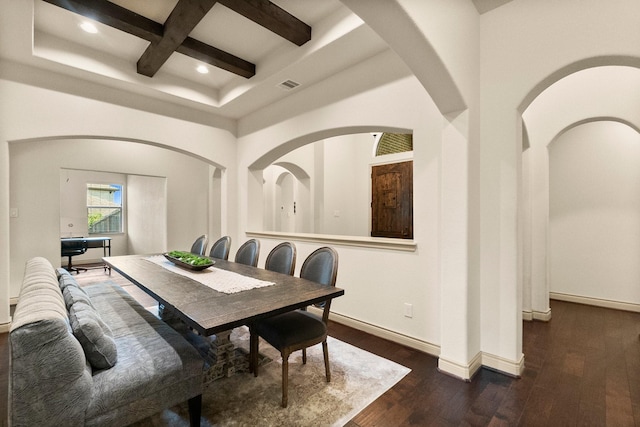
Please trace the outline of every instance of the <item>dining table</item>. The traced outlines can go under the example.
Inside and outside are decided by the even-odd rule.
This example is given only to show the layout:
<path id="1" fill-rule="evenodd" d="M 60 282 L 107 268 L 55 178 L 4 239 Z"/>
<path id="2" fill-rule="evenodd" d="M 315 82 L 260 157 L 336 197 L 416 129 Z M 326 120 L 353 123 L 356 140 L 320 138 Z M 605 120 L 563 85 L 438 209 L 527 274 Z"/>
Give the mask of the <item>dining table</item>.
<path id="1" fill-rule="evenodd" d="M 324 285 L 305 279 L 225 260 L 212 258 L 213 266 L 197 270 L 174 263 L 162 254 L 104 256 L 104 262 L 158 302 L 168 322 L 178 320 L 178 325 L 184 326 L 183 331 L 206 338 L 206 354 L 202 354 L 209 364 L 209 372 L 205 377 L 206 382 L 249 369 L 248 354 L 236 348 L 230 340 L 230 334 L 233 329 L 265 318 L 323 302 L 344 295 L 344 289 Z"/>

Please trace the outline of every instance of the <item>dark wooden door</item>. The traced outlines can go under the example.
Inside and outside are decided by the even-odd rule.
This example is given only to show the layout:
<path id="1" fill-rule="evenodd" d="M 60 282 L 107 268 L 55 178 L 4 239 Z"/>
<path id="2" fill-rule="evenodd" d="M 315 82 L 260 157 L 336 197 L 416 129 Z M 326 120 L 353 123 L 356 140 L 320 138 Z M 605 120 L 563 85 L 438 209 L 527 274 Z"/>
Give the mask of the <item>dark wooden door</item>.
<path id="1" fill-rule="evenodd" d="M 372 167 L 372 220 L 371 237 L 383 237 L 413 239 L 413 161 L 396 163 Z"/>

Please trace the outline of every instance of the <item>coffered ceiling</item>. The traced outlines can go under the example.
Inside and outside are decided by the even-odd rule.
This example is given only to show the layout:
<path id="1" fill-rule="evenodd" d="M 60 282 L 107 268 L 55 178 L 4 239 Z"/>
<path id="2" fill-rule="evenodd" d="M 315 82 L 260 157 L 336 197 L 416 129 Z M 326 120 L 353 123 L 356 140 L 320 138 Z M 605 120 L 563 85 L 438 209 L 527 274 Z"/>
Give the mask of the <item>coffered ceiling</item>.
<path id="1" fill-rule="evenodd" d="M 61 66 L 64 70 L 101 83 L 177 102 L 232 118 L 239 118 L 257 109 L 304 89 L 356 64 L 387 50 L 386 44 L 368 27 L 337 0 L 249 0 L 245 1 L 229 0 L 213 1 L 185 0 L 34 0 L 34 57 Z M 96 34 L 84 32 L 79 25 L 88 20 L 98 29 Z M 300 85 L 292 89 L 282 82 L 294 82 Z M 197 72 L 199 66 L 206 68 L 207 74 Z"/>
<path id="2" fill-rule="evenodd" d="M 387 44 L 357 16 L 338 0 L 24 0 L 33 2 L 33 47 L 28 59 L 40 67 L 130 92 L 213 113 L 223 117 L 237 119 L 324 81 L 369 59 L 389 51 Z M 476 7 L 481 14 L 510 0 L 473 0 Z M 87 21 L 94 23 L 97 33 L 86 33 L 80 26 Z M 393 61 L 386 61 L 389 67 L 397 66 L 402 60 L 392 55 Z"/>

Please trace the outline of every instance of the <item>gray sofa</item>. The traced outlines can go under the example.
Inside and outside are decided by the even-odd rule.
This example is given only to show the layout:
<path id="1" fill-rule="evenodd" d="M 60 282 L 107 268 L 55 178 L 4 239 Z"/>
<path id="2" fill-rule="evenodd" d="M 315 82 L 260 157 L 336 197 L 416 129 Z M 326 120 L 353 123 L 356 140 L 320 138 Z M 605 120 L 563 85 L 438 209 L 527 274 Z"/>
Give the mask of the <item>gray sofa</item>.
<path id="1" fill-rule="evenodd" d="M 11 359 L 10 366 L 10 418 L 13 426 L 68 426 L 91 425 L 121 426 L 130 424 L 185 401 L 189 402 L 191 425 L 199 425 L 203 382 L 203 360 L 198 353 L 182 336 L 142 307 L 119 286 L 105 283 L 79 288 L 74 278 L 63 269 L 56 270 L 46 259 L 38 257 L 28 261 L 10 332 Z"/>

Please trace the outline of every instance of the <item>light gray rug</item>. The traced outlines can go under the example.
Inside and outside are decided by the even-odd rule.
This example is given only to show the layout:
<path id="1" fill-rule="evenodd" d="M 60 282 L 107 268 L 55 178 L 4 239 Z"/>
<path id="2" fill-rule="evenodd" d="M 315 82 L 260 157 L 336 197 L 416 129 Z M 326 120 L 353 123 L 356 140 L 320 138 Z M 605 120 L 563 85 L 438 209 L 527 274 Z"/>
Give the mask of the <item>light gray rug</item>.
<path id="1" fill-rule="evenodd" d="M 203 393 L 203 402 L 201 426 L 342 426 L 406 375 L 410 369 L 330 337 L 328 343 L 332 376 L 331 383 L 326 383 L 321 345 L 307 349 L 307 364 L 302 366 L 301 351 L 291 355 L 289 362 L 289 403 L 287 408 L 281 408 L 281 359 L 278 352 L 264 342 L 260 342 L 260 352 L 273 361 L 261 367 L 257 378 L 246 372 L 213 382 Z M 150 426 L 189 426 L 188 406 L 184 403 L 136 424 L 137 427 Z M 243 328 L 237 328 L 230 337 L 237 347 L 248 349 L 248 332 Z"/>

